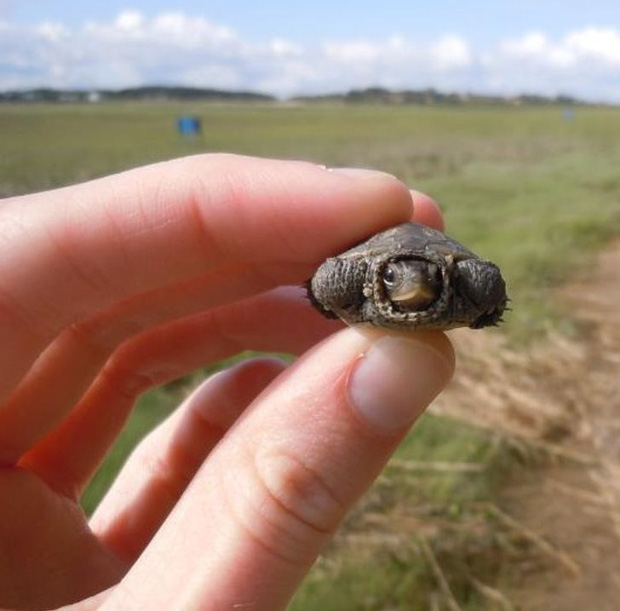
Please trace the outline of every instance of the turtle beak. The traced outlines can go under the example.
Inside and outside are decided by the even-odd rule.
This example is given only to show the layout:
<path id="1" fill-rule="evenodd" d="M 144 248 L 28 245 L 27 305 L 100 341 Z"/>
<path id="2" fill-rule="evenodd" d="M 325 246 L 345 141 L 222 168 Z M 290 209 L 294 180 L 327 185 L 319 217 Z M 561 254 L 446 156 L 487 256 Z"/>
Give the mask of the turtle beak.
<path id="1" fill-rule="evenodd" d="M 389 283 L 385 283 L 390 300 L 402 309 L 417 311 L 421 311 L 427 308 L 438 298 L 441 291 L 441 285 L 439 271 L 436 265 L 421 260 L 403 260 L 391 264 L 389 270 L 393 276 L 393 280 Z"/>
<path id="2" fill-rule="evenodd" d="M 420 278 L 414 278 L 412 277 L 395 289 L 390 295 L 391 300 L 401 306 L 416 310 L 422 309 L 434 301 L 437 297 L 434 288 L 428 283 L 423 282 Z"/>

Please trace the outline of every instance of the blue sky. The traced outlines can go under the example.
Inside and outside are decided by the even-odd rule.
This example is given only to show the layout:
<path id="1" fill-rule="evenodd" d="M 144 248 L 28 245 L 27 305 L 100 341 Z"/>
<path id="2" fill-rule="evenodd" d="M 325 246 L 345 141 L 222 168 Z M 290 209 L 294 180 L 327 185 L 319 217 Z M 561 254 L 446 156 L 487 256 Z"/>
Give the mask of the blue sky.
<path id="1" fill-rule="evenodd" d="M 523 91 L 547 94 L 566 93 L 594 99 L 620 102 L 620 2 L 593 0 L 586 2 L 551 0 L 482 0 L 370 1 L 343 2 L 316 0 L 310 2 L 229 0 L 216 1 L 110 0 L 100 3 L 71 0 L 0 0 L 0 89 L 46 85 L 72 87 L 124 87 L 155 82 L 259 90 L 283 96 L 377 85 L 399 88 L 434 86 L 443 89 L 511 94 Z"/>
<path id="2" fill-rule="evenodd" d="M 554 37 L 585 26 L 620 27 L 620 2 L 605 0 L 572 1 L 568 0 L 432 0 L 419 1 L 395 0 L 390 1 L 368 0 L 346 1 L 314 0 L 310 2 L 293 2 L 289 0 L 224 0 L 216 1 L 184 0 L 173 2 L 166 0 L 109 0 L 99 3 L 80 0 L 0 0 L 11 20 L 23 24 L 34 24 L 44 21 L 58 21 L 75 27 L 86 21 L 110 21 L 123 11 L 134 9 L 150 16 L 173 11 L 199 16 L 233 27 L 244 36 L 260 41 L 276 36 L 309 42 L 325 38 L 379 38 L 397 34 L 411 34 L 427 40 L 449 32 L 462 35 L 482 45 L 493 44 L 508 36 L 516 36 L 532 30 L 541 30 Z"/>

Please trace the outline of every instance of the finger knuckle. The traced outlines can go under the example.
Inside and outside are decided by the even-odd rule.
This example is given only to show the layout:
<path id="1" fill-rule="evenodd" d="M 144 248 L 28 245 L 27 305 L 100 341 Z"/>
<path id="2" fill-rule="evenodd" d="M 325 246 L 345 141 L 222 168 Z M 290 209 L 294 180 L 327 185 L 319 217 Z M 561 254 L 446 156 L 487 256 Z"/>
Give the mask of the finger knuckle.
<path id="1" fill-rule="evenodd" d="M 157 386 L 158 380 L 154 375 L 148 372 L 126 367 L 116 366 L 112 363 L 105 366 L 101 371 L 99 375 L 106 388 L 125 400 L 134 401 L 141 395 L 153 387 Z"/>
<path id="2" fill-rule="evenodd" d="M 252 509 L 248 514 L 252 517 L 246 521 L 246 526 L 261 543 L 275 554 L 291 562 L 306 557 L 307 550 L 320 549 L 336 529 L 346 511 L 345 505 L 319 471 L 295 454 L 281 451 L 267 451 L 258 454 L 254 460 L 256 489 L 252 495 Z"/>
<path id="3" fill-rule="evenodd" d="M 179 470 L 169 456 L 162 454 L 160 448 L 154 447 L 153 438 L 147 436 L 138 446 L 133 454 L 133 459 L 138 471 L 148 478 L 150 488 L 157 491 L 162 506 L 172 506 L 182 492 L 187 483 L 187 476 Z"/>

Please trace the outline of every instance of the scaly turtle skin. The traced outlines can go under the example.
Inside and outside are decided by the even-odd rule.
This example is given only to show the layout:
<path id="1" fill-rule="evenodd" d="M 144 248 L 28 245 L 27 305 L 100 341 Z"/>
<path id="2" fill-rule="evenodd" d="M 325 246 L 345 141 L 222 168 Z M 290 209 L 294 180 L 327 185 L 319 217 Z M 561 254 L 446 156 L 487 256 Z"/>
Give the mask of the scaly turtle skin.
<path id="1" fill-rule="evenodd" d="M 496 325 L 500 322 L 508 300 L 504 281 L 497 265 L 481 259 L 458 242 L 440 232 L 414 222 L 399 225 L 375 235 L 361 244 L 335 257 L 327 259 L 318 269 L 307 285 L 309 299 L 322 314 L 331 318 L 340 318 L 348 324 L 369 323 L 375 326 L 402 329 L 449 329 L 466 326 L 476 329 Z"/>

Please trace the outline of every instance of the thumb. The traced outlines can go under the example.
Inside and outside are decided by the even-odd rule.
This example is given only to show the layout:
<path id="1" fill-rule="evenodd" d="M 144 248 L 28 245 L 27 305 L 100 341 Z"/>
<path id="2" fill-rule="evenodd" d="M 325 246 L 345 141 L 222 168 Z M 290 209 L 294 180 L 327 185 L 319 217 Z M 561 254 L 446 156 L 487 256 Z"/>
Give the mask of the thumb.
<path id="1" fill-rule="evenodd" d="M 365 492 L 414 421 L 449 381 L 455 364 L 451 344 L 441 332 L 400 335 L 375 329 L 344 329 L 307 353 L 260 395 L 212 453 L 156 537 L 110 599 L 130 600 L 138 608 L 150 608 L 154 600 L 163 608 L 229 608 L 276 609 L 283 608 L 352 505 Z"/>

